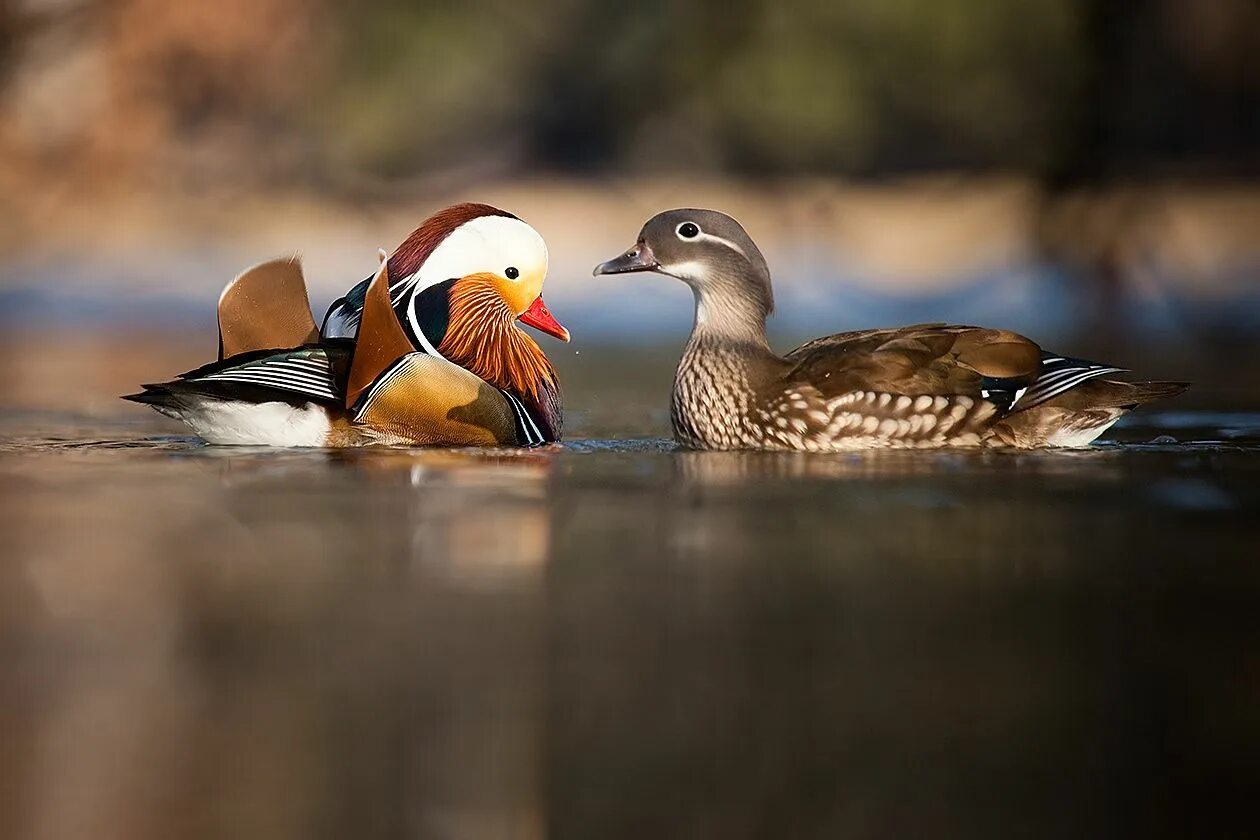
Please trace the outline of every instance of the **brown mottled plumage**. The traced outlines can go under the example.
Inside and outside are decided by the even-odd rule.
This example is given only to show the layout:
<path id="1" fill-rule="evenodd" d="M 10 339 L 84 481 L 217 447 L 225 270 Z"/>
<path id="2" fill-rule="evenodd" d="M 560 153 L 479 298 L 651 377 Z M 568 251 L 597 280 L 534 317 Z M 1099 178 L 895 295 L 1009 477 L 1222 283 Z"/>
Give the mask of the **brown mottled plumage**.
<path id="1" fill-rule="evenodd" d="M 690 284 L 696 299 L 696 322 L 676 374 L 670 412 L 677 441 L 695 449 L 773 449 L 827 451 L 871 448 L 1084 446 L 1135 405 L 1182 392 L 1184 383 L 1129 383 L 1099 378 L 1120 369 L 1047 354 L 1033 341 L 1007 330 L 936 324 L 848 332 L 814 340 L 780 358 L 768 346 L 764 325 L 773 303 L 769 272 L 759 250 L 736 220 L 712 210 L 685 209 L 663 212 L 646 223 L 633 249 L 595 268 L 596 275 L 657 270 Z"/>

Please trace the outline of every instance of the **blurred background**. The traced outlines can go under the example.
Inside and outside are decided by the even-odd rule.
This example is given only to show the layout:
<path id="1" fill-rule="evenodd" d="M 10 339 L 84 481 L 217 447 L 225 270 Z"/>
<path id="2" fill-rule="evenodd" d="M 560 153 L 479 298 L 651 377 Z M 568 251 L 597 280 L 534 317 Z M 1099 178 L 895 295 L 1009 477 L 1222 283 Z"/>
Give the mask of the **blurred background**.
<path id="1" fill-rule="evenodd" d="M 1234 405 L 1260 402 L 1251 349 L 1260 323 L 1260 9 L 1253 0 L 1154 0 L 1126 5 L 1090 0 L 972 0 L 778 3 L 761 0 L 619 4 L 567 0 L 336 4 L 314 0 L 223 0 L 219 2 L 4 0 L 0 12 L 0 301 L 13 398 L 43 405 L 74 393 L 54 386 L 49 354 L 100 334 L 121 365 L 118 338 L 178 337 L 197 344 L 148 378 L 199 360 L 213 344 L 213 303 L 221 286 L 245 265 L 288 252 L 303 256 L 317 311 L 372 270 L 377 247 L 393 248 L 430 210 L 460 200 L 486 200 L 516 212 L 540 230 L 553 252 L 547 299 L 577 338 L 573 348 L 549 348 L 569 376 L 582 376 L 570 354 L 610 346 L 661 347 L 664 383 L 691 318 L 689 293 L 666 278 L 591 279 L 590 266 L 629 245 L 646 217 L 669 206 L 713 206 L 738 215 L 770 258 L 781 302 L 772 329 L 781 342 L 849 328 L 941 319 L 1013 327 L 1057 348 L 1201 383 L 1191 400 Z M 111 395 L 134 385 L 134 367 L 107 381 Z M 26 358 L 28 328 L 44 334 L 38 359 Z"/>
<path id="2" fill-rule="evenodd" d="M 602 838 L 1247 836 L 1260 783 L 1258 513 L 1260 504 L 1260 264 L 1260 4 L 1253 0 L 639 0 L 385 0 L 0 0 L 0 774 L 0 838 Z M 282 254 L 301 254 L 318 315 L 434 209 L 466 199 L 499 204 L 535 225 L 552 250 L 546 300 L 575 342 L 539 341 L 561 370 L 567 414 L 565 447 L 527 451 L 265 451 L 200 446 L 182 427 L 116 397 L 213 359 L 217 294 L 242 267 Z M 941 320 L 1017 328 L 1056 350 L 1197 384 L 1184 398 L 1135 415 L 1089 451 L 1067 453 L 882 453 L 826 456 L 677 452 L 667 440 L 670 379 L 693 315 L 684 285 L 657 275 L 591 278 L 591 266 L 627 248 L 648 216 L 673 206 L 713 206 L 738 216 L 768 256 L 776 284 L 775 345 L 846 329 Z"/>

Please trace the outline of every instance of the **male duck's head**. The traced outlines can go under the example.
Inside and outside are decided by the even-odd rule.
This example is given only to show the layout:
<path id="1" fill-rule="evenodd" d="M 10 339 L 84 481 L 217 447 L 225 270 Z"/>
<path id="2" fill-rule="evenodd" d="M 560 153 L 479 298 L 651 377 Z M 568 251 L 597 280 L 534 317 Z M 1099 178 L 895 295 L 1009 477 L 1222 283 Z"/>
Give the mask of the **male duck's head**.
<path id="1" fill-rule="evenodd" d="M 657 214 L 644 225 L 634 246 L 620 256 L 600 264 L 594 270 L 595 275 L 650 271 L 666 274 L 686 282 L 695 292 L 698 304 L 697 319 L 728 316 L 762 320 L 773 310 L 773 297 L 768 266 L 760 251 L 741 225 L 731 217 L 718 211 L 702 209 L 674 209 Z"/>
<path id="2" fill-rule="evenodd" d="M 511 317 L 567 342 L 570 334 L 549 313 L 541 297 L 548 266 L 548 252 L 542 237 L 529 225 L 510 213 L 485 204 L 466 203 L 449 207 L 430 216 L 398 246 L 388 260 L 391 300 L 406 330 L 422 349 L 434 350 L 441 341 L 449 314 L 440 300 L 450 298 L 454 286 L 464 278 L 477 278 L 462 284 L 493 291 L 502 304 L 494 313 L 511 312 Z"/>
<path id="3" fill-rule="evenodd" d="M 412 347 L 458 364 L 494 386 L 518 395 L 546 426 L 551 439 L 557 438 L 561 421 L 558 384 L 553 366 L 532 338 L 517 326 L 518 321 L 567 342 L 571 336 L 543 304 L 542 289 L 548 266 L 547 248 L 541 236 L 525 222 L 502 210 L 483 204 L 460 204 L 438 212 L 425 221 L 386 259 L 390 302 Z"/>

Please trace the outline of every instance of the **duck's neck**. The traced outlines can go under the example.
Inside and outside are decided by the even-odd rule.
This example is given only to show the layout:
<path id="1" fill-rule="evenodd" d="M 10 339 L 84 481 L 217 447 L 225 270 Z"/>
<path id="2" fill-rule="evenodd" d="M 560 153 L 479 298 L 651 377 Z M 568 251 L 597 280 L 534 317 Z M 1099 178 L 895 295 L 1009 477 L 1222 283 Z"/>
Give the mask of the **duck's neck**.
<path id="1" fill-rule="evenodd" d="M 705 285 L 691 284 L 695 299 L 695 318 L 688 349 L 719 348 L 747 354 L 750 358 L 761 359 L 774 356 L 769 346 L 766 334 L 767 311 L 763 303 L 740 294 L 725 278 L 712 278 Z"/>

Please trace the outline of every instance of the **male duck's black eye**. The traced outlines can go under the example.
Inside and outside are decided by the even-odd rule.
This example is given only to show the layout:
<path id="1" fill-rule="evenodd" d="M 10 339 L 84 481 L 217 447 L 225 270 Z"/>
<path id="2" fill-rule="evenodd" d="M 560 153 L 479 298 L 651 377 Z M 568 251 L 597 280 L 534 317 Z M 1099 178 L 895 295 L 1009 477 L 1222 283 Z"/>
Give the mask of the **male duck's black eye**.
<path id="1" fill-rule="evenodd" d="M 677 232 L 680 237 L 688 239 L 695 238 L 700 233 L 698 226 L 691 222 L 685 222 L 678 227 Z"/>
<path id="2" fill-rule="evenodd" d="M 514 280 L 518 278 L 520 274 L 519 270 L 515 267 L 508 267 L 505 271 L 506 278 Z"/>

